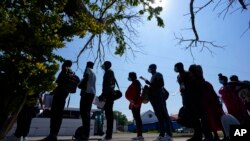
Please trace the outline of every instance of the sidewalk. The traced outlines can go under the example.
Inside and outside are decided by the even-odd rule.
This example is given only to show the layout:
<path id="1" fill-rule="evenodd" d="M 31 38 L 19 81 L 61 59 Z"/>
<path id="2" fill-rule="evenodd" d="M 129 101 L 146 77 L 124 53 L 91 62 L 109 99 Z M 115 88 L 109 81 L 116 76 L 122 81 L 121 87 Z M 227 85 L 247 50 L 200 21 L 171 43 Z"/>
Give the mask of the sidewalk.
<path id="1" fill-rule="evenodd" d="M 136 136 L 136 134 L 134 133 L 115 133 L 114 132 L 112 141 L 132 141 L 131 138 Z M 159 134 L 153 133 L 148 133 L 150 134 L 145 133 L 143 134 L 144 138 L 144 141 L 151 141 L 155 139 L 158 135 Z M 63 141 L 72 141 L 72 137 L 70 136 L 60 136 L 59 135 L 58 140 Z M 45 137 L 28 137 L 28 141 L 37 141 L 42 139 Z M 177 137 L 172 139 L 174 140 L 172 141 L 185 141 L 189 138 L 187 137 Z M 97 141 L 103 137 L 100 136 L 92 136 L 89 138 L 94 140 L 92 141 Z"/>

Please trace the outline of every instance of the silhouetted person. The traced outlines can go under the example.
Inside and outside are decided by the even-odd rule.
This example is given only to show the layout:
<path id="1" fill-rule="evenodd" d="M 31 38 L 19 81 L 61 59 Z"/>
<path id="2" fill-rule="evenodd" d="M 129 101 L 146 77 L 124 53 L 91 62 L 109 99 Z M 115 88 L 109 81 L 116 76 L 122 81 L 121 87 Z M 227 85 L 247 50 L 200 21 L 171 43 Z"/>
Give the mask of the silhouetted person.
<path id="1" fill-rule="evenodd" d="M 227 109 L 228 113 L 232 115 L 239 120 L 240 124 L 245 124 L 249 125 L 249 121 L 250 117 L 249 116 L 246 108 L 243 102 L 239 97 L 236 92 L 228 83 L 228 79 L 227 77 L 222 75 L 223 74 L 219 74 L 218 73 L 219 81 L 223 86 L 220 88 L 219 93 L 220 94 L 223 101 Z"/>
<path id="2" fill-rule="evenodd" d="M 27 95 L 27 98 L 25 103 L 18 115 L 16 124 L 16 128 L 15 133 L 11 136 L 9 138 L 8 136 L 6 141 L 20 141 L 22 136 L 22 141 L 27 141 L 27 137 L 29 132 L 31 123 L 33 118 L 35 117 L 37 113 L 39 113 L 40 108 L 39 110 L 38 100 L 41 108 L 41 109 L 43 108 L 42 99 L 41 93 L 40 95 L 39 93 L 39 98 L 37 95 L 33 94 L 31 95 Z"/>
<path id="3" fill-rule="evenodd" d="M 201 66 L 200 65 L 196 65 L 196 68 L 193 73 L 194 73 L 194 77 L 196 77 L 197 84 L 200 89 L 201 87 L 201 98 L 200 102 L 201 106 L 201 119 L 203 132 L 207 140 L 211 140 L 212 136 L 211 131 L 213 132 L 213 140 L 215 141 L 219 141 L 220 139 L 218 134 L 217 131 L 221 131 L 222 130 L 224 134 L 224 131 L 221 122 L 221 118 L 224 114 L 224 112 L 222 108 L 222 105 L 217 94 L 216 93 L 212 85 L 207 81 L 205 79 L 203 75 L 203 70 Z M 226 139 L 225 133 L 224 135 L 224 139 Z"/>
<path id="4" fill-rule="evenodd" d="M 96 76 L 93 70 L 94 63 L 89 61 L 90 62 L 87 62 L 86 68 L 84 73 L 82 82 L 84 85 L 82 89 L 81 90 L 80 97 L 81 95 L 80 104 L 80 112 L 82 120 L 83 132 L 82 136 L 79 141 L 89 140 L 87 139 L 89 139 L 91 114 L 92 103 L 96 93 Z"/>
<path id="5" fill-rule="evenodd" d="M 99 98 L 100 100 L 104 99 L 106 102 L 104 108 L 105 116 L 107 121 L 107 125 L 106 134 L 104 138 L 103 137 L 103 141 L 108 141 L 112 139 L 113 125 L 113 119 L 114 121 L 113 113 L 114 95 L 115 89 L 114 91 L 116 81 L 114 73 L 112 69 L 111 68 L 112 65 L 110 61 L 105 61 L 103 65 L 102 66 L 102 70 L 103 68 L 105 72 L 103 77 L 102 90 L 102 94 Z"/>
<path id="6" fill-rule="evenodd" d="M 179 123 L 182 124 L 190 128 L 190 127 L 194 129 L 194 133 L 193 136 L 187 141 L 193 141 L 202 140 L 202 134 L 200 118 L 201 116 L 200 110 L 201 106 L 199 103 L 200 103 L 200 97 L 201 93 L 199 92 L 202 90 L 198 89 L 198 87 L 197 82 L 194 76 L 193 74 L 192 76 L 192 69 L 196 69 L 196 67 L 190 66 L 189 71 L 190 72 L 185 71 L 184 69 L 184 65 L 180 62 L 179 62 L 175 64 L 174 69 L 178 74 L 177 79 L 178 84 L 179 82 L 180 87 L 180 91 L 182 98 L 183 107 L 186 111 L 188 113 L 186 118 L 190 119 L 188 120 L 186 119 L 185 118 L 183 123 Z"/>
<path id="7" fill-rule="evenodd" d="M 59 132 L 60 128 L 63 118 L 63 112 L 67 96 L 69 95 L 69 91 L 67 87 L 68 80 L 67 79 L 68 75 L 73 72 L 69 69 L 72 65 L 72 61 L 68 60 L 67 60 L 62 64 L 61 71 L 58 76 L 56 81 L 57 85 L 53 92 L 53 99 L 51 109 L 50 128 L 50 134 L 45 138 L 40 141 L 57 141 L 57 136 Z"/>
<path id="8" fill-rule="evenodd" d="M 129 108 L 132 112 L 136 125 L 137 137 L 131 138 L 134 140 L 142 140 L 144 139 L 142 135 L 142 122 L 140 113 L 141 105 L 142 102 L 140 96 L 141 98 L 141 84 L 137 78 L 137 76 L 135 72 L 130 72 L 128 76 L 128 80 L 132 82 L 128 88 L 125 94 L 126 97 L 129 102 L 130 102 L 129 107 Z"/>
<path id="9" fill-rule="evenodd" d="M 228 84 L 235 92 L 241 99 L 244 102 L 245 106 L 250 113 L 250 86 L 249 81 L 241 81 L 239 80 L 237 75 L 232 75 L 230 78 L 230 82 L 228 82 Z"/>
<path id="10" fill-rule="evenodd" d="M 156 71 L 157 70 L 157 66 L 155 64 L 151 64 L 150 66 L 149 64 L 148 72 L 152 74 L 151 80 L 150 81 L 146 80 L 145 82 L 150 86 L 149 89 L 150 89 L 149 100 L 154 110 L 156 116 L 158 120 L 160 130 L 160 134 L 159 135 L 154 141 L 159 141 L 164 140 L 171 141 L 172 139 L 171 123 L 169 115 L 167 109 L 166 105 L 166 101 L 163 96 L 164 81 L 163 76 L 162 74 Z"/>

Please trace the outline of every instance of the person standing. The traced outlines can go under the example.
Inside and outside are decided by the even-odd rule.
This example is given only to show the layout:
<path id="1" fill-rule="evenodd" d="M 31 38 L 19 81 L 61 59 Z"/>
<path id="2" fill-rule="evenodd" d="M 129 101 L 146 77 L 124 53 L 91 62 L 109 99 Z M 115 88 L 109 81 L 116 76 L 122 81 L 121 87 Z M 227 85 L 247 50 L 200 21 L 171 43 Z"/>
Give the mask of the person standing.
<path id="1" fill-rule="evenodd" d="M 113 71 L 111 68 L 112 65 L 110 61 L 105 61 L 103 65 L 101 66 L 102 68 L 105 72 L 103 78 L 102 89 L 102 93 L 100 97 L 99 95 L 99 100 L 103 101 L 104 99 L 105 103 L 104 110 L 106 119 L 107 121 L 107 125 L 106 134 L 102 141 L 110 141 L 112 138 L 113 126 L 113 122 L 114 118 L 113 113 L 114 95 L 115 90 L 114 90 L 116 82 L 115 76 Z"/>
<path id="2" fill-rule="evenodd" d="M 132 140 L 142 140 L 144 139 L 142 135 L 142 122 L 140 114 L 141 104 L 142 102 L 140 96 L 141 98 L 141 84 L 139 80 L 138 81 L 137 76 L 135 72 L 130 72 L 128 76 L 128 80 L 132 82 L 126 91 L 125 96 L 130 103 L 129 106 L 129 108 L 132 112 L 132 114 L 136 124 L 137 137 L 132 138 Z"/>
<path id="3" fill-rule="evenodd" d="M 184 66 L 183 63 L 179 62 L 175 64 L 174 69 L 175 72 L 178 73 L 177 80 L 178 84 L 179 82 L 181 96 L 182 98 L 183 109 L 184 109 L 189 113 L 185 116 L 189 116 L 187 117 L 182 117 L 187 119 L 181 119 L 184 121 L 179 121 L 182 125 L 190 127 L 194 129 L 194 133 L 193 136 L 187 141 L 191 141 L 202 140 L 202 129 L 200 119 L 200 115 L 199 110 L 201 106 L 200 107 L 199 102 L 201 101 L 197 100 L 199 96 L 199 94 L 196 80 L 192 78 L 194 78 L 191 71 L 188 72 L 184 70 Z M 195 69 L 196 71 L 196 67 L 194 67 Z"/>
<path id="4" fill-rule="evenodd" d="M 39 102 L 41 109 L 43 109 L 42 96 L 42 94 L 39 94 L 39 99 L 37 95 L 33 94 L 34 95 L 27 95 L 27 98 L 25 103 L 18 115 L 17 117 L 16 128 L 15 132 L 12 136 L 8 137 L 7 137 L 6 141 L 20 141 L 22 136 L 22 141 L 27 141 L 27 137 L 29 132 L 32 120 L 36 115 L 38 112 L 39 114 L 39 106 L 37 101 L 39 100 Z"/>
<path id="5" fill-rule="evenodd" d="M 248 114 L 247 109 L 244 104 L 242 100 L 239 97 L 235 91 L 228 83 L 228 78 L 225 76 L 221 74 L 218 74 L 219 80 L 219 81 L 222 85 L 222 86 L 219 91 L 219 93 L 221 96 L 222 100 L 224 103 L 227 109 L 228 113 L 232 115 L 237 119 L 239 120 L 240 124 L 245 125 L 250 125 L 250 120 L 249 122 L 250 117 Z"/>
<path id="6" fill-rule="evenodd" d="M 69 95 L 69 91 L 67 88 L 67 82 L 68 84 L 67 76 L 73 72 L 69 69 L 72 65 L 72 61 L 68 60 L 66 60 L 62 65 L 61 70 L 56 81 L 57 85 L 53 92 L 53 97 L 51 109 L 50 128 L 50 134 L 45 138 L 40 141 L 57 141 L 57 136 L 59 132 L 60 128 L 63 118 L 63 112 L 67 96 Z"/>
<path id="7" fill-rule="evenodd" d="M 80 111 L 82 122 L 83 132 L 82 137 L 80 137 L 79 141 L 84 141 L 89 139 L 90 127 L 91 113 L 92 103 L 96 93 L 96 76 L 93 70 L 94 63 L 90 61 L 88 62 L 87 63 L 86 68 L 83 77 L 83 79 L 79 85 L 82 83 L 81 91 L 80 96 L 81 96 L 80 103 Z"/>
<path id="8" fill-rule="evenodd" d="M 166 101 L 164 97 L 163 98 L 164 86 L 164 82 L 163 75 L 155 70 L 157 70 L 157 68 L 156 64 L 151 64 L 150 66 L 149 64 L 148 72 L 152 74 L 151 81 L 145 80 L 145 83 L 149 85 L 150 92 L 149 96 L 149 100 L 152 106 L 159 123 L 160 132 L 159 136 L 153 141 L 171 141 L 172 139 L 171 123 L 169 115 L 167 109 L 166 105 Z"/>

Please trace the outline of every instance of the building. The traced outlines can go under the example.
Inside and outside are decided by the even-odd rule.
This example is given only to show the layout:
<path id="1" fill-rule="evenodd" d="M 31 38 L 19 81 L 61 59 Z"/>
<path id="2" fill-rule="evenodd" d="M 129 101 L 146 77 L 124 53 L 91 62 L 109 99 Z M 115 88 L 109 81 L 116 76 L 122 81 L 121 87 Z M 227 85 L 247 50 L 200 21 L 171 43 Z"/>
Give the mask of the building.
<path id="1" fill-rule="evenodd" d="M 142 113 L 141 115 L 143 127 L 143 131 L 145 132 L 154 130 L 158 130 L 159 128 L 158 124 L 158 120 L 154 112 L 150 110 L 147 111 Z M 173 131 L 175 131 L 175 130 L 180 128 L 183 127 L 176 122 L 177 118 L 178 115 L 171 115 L 170 117 L 172 125 Z M 134 121 L 133 123 L 128 125 L 128 131 L 133 132 L 136 130 L 136 126 Z"/>

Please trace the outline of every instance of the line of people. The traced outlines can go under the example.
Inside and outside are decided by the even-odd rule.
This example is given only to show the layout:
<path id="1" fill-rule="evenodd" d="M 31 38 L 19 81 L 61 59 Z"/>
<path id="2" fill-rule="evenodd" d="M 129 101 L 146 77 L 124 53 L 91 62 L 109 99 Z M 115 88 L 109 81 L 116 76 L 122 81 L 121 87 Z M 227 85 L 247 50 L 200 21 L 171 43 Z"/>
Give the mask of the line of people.
<path id="1" fill-rule="evenodd" d="M 174 71 L 178 73 L 177 80 L 179 84 L 182 98 L 182 107 L 179 112 L 178 122 L 183 125 L 194 129 L 194 135 L 187 141 L 200 141 L 204 138 L 205 141 L 216 141 L 220 140 L 217 131 L 222 130 L 224 134 L 224 140 L 228 140 L 228 136 L 222 127 L 221 118 L 225 114 L 222 108 L 222 104 L 212 85 L 204 79 L 202 67 L 199 65 L 191 65 L 188 71 L 185 70 L 183 64 L 180 62 L 175 64 Z M 172 141 L 172 130 L 171 123 L 167 108 L 166 100 L 163 75 L 159 72 L 157 72 L 157 64 L 150 64 L 147 71 L 152 75 L 150 80 L 141 77 L 149 87 L 149 92 L 148 99 L 153 108 L 155 114 L 159 122 L 159 136 L 153 141 Z M 222 100 L 225 104 L 229 114 L 233 115 L 241 124 L 249 125 L 249 115 L 247 110 L 249 110 L 249 97 L 244 90 L 249 89 L 249 85 L 238 80 L 237 75 L 230 78 L 231 82 L 227 82 L 227 77 L 219 74 L 219 82 L 223 85 L 219 91 Z M 53 91 L 53 99 L 51 108 L 50 129 L 50 134 L 40 141 L 57 141 L 57 136 L 62 122 L 63 112 L 66 100 L 70 92 L 68 88 L 69 82 L 68 77 L 71 72 L 72 61 L 67 60 L 62 64 L 61 71 L 56 79 L 57 86 Z M 86 67 L 81 81 L 77 87 L 81 89 L 80 96 L 80 112 L 82 120 L 82 133 L 80 137 L 75 139 L 75 141 L 88 141 L 90 134 L 90 120 L 92 104 L 96 94 L 96 76 L 93 70 L 94 63 L 90 61 L 86 63 Z M 105 72 L 103 76 L 102 93 L 99 97 L 101 101 L 105 100 L 105 106 L 103 108 L 107 122 L 107 127 L 105 135 L 102 141 L 107 141 L 112 140 L 113 124 L 114 117 L 113 114 L 113 110 L 115 86 L 118 85 L 114 72 L 111 68 L 113 64 L 109 61 L 105 61 L 101 67 Z M 131 139 L 133 140 L 143 140 L 144 138 L 142 134 L 142 122 L 140 114 L 140 111 L 142 103 L 142 86 L 135 72 L 128 72 L 128 80 L 132 82 L 128 87 L 125 93 L 125 96 L 129 102 L 129 107 L 136 123 L 137 136 Z"/>
<path id="2" fill-rule="evenodd" d="M 182 103 L 183 107 L 180 109 L 178 122 L 183 125 L 194 129 L 194 133 L 192 137 L 187 141 L 201 141 L 202 139 L 206 141 L 219 141 L 220 139 L 217 132 L 219 130 L 223 131 L 224 136 L 223 140 L 229 140 L 229 136 L 224 132 L 228 132 L 223 128 L 221 119 L 225 114 L 222 107 L 222 104 L 219 97 L 210 83 L 206 81 L 203 75 L 203 71 L 200 65 L 191 64 L 188 71 L 184 71 L 184 65 L 180 62 L 175 64 L 174 69 L 177 74 L 178 72 L 177 81 L 180 87 L 180 91 L 182 98 Z M 240 98 L 238 94 L 240 90 L 239 87 L 243 88 L 242 83 L 240 82 L 233 82 L 228 83 L 226 77 L 219 73 L 219 82 L 223 85 L 219 91 L 220 96 L 222 101 L 224 102 L 229 114 L 236 118 L 240 123 L 246 125 L 250 125 L 250 119 L 246 106 Z M 237 76 L 233 76 L 233 80 L 234 78 Z"/>

